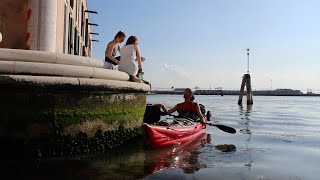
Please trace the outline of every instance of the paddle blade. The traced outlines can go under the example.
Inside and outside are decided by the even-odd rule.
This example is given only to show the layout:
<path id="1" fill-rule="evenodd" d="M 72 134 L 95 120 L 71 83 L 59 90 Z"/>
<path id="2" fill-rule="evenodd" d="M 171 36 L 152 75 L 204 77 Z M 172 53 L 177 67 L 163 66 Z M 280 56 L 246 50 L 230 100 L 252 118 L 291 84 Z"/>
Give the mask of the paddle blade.
<path id="1" fill-rule="evenodd" d="M 228 133 L 235 134 L 236 132 L 237 131 L 233 128 L 228 126 L 218 124 L 206 123 L 207 124 L 211 126 L 214 126 L 223 131 Z"/>
<path id="2" fill-rule="evenodd" d="M 211 121 L 211 117 L 212 117 L 211 111 L 207 111 L 207 114 L 206 115 L 207 121 Z"/>

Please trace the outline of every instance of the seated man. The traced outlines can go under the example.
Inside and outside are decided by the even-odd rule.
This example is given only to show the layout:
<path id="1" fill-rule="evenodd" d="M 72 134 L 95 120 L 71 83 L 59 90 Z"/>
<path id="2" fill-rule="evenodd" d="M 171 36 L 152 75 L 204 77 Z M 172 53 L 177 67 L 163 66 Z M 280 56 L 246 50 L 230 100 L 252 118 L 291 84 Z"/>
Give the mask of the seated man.
<path id="1" fill-rule="evenodd" d="M 200 122 L 203 123 L 205 122 L 204 116 L 201 111 L 200 108 L 199 104 L 193 102 L 194 98 L 194 97 L 193 93 L 190 88 L 186 88 L 184 92 L 184 97 L 185 101 L 174 106 L 173 108 L 169 109 L 166 108 L 161 104 L 158 105 L 165 113 L 170 114 L 176 111 L 178 112 L 180 117 L 184 117 L 184 116 L 188 117 L 190 114 L 194 114 L 198 116 L 200 118 Z"/>

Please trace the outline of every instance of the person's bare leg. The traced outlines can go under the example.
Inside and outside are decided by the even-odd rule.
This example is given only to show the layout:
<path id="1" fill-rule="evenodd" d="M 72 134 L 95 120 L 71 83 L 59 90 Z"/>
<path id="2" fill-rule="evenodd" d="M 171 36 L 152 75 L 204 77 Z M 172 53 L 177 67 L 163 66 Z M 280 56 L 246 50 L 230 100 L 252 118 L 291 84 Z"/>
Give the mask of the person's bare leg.
<path id="1" fill-rule="evenodd" d="M 132 78 L 133 82 L 137 82 L 141 83 L 142 81 L 136 76 L 132 76 Z"/>

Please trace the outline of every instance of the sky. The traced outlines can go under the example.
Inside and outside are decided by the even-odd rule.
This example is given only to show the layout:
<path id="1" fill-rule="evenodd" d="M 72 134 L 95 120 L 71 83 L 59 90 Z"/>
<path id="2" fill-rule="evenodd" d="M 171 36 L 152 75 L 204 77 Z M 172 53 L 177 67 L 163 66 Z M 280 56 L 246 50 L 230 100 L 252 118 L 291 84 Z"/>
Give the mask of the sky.
<path id="1" fill-rule="evenodd" d="M 91 22 L 99 24 L 98 28 L 92 25 L 93 31 L 99 34 L 93 37 L 101 42 L 93 42 L 93 57 L 103 61 L 106 46 L 120 30 L 126 33 L 127 37 L 134 35 L 138 37 L 141 54 L 147 59 L 142 65 L 145 73 L 144 79 L 151 83 L 154 88 L 174 88 L 199 87 L 203 89 L 213 89 L 219 87 L 226 89 L 240 89 L 243 74 L 247 73 L 247 64 L 248 58 L 246 49 L 250 47 L 249 68 L 253 90 L 267 90 L 281 88 L 298 89 L 304 91 L 311 89 L 315 92 L 320 91 L 320 0 L 314 0 L 200 0 L 196 1 L 192 0 L 88 0 L 89 9 L 99 13 L 90 15 Z"/>

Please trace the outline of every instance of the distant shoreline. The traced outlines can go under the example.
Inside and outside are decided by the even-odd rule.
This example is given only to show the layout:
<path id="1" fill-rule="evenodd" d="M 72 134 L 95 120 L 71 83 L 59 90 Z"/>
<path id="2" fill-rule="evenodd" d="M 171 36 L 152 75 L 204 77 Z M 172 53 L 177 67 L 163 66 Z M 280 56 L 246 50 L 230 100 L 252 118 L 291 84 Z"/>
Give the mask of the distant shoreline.
<path id="1" fill-rule="evenodd" d="M 285 92 L 278 91 L 274 90 L 276 91 L 252 91 L 253 95 L 256 96 L 320 96 L 320 94 L 311 93 L 307 93 L 305 94 L 300 91 L 299 91 Z M 239 96 L 240 92 L 241 91 L 227 90 L 198 90 L 194 91 L 195 96 L 196 95 L 217 95 L 221 96 L 228 95 L 234 95 Z M 163 94 L 174 95 L 182 95 L 183 93 L 183 91 L 179 91 L 171 90 L 172 91 L 166 90 L 167 91 L 161 90 L 155 90 L 148 94 L 151 95 Z M 246 95 L 246 92 L 244 92 L 244 95 Z"/>

